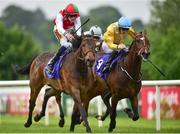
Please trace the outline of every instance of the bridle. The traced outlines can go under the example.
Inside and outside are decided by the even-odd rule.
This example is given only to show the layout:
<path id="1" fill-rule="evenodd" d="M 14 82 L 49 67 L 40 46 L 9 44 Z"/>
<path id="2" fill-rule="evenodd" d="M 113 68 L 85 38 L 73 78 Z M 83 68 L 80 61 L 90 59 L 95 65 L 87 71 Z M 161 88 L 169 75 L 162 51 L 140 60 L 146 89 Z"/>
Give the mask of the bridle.
<path id="1" fill-rule="evenodd" d="M 95 50 L 91 49 L 87 50 L 89 51 L 83 52 L 83 49 L 82 52 L 83 57 L 78 56 L 77 58 L 82 61 L 86 60 L 85 59 L 84 57 L 87 57 L 85 56 L 89 54 L 87 53 L 93 53 L 91 54 L 95 55 Z M 89 44 L 88 45 L 90 44 L 89 40 L 88 39 Z"/>
<path id="2" fill-rule="evenodd" d="M 120 68 L 122 71 L 123 72 L 127 75 L 127 77 L 131 79 L 132 80 L 137 83 L 141 82 L 142 78 L 141 80 L 142 77 L 142 73 L 140 71 L 140 79 L 137 80 L 133 78 L 134 77 L 130 75 L 126 69 L 121 66 L 120 67 Z M 143 40 L 143 47 L 141 48 L 140 49 L 138 52 L 131 51 L 134 53 L 138 53 L 136 54 L 140 55 L 143 60 L 147 60 L 143 57 L 142 52 L 143 50 L 146 46 L 145 41 L 145 37 L 143 34 L 143 36 L 139 38 L 142 42 Z M 145 48 L 146 53 L 148 53 L 146 49 Z M 136 43 L 135 45 L 137 45 Z"/>

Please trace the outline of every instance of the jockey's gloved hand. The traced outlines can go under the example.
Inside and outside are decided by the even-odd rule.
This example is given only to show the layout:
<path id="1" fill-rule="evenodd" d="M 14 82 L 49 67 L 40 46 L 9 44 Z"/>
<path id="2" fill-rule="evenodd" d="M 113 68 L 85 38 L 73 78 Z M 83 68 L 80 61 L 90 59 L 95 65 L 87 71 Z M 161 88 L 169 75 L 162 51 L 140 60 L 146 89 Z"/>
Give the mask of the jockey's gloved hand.
<path id="1" fill-rule="evenodd" d="M 126 45 L 125 45 L 122 43 L 117 46 L 119 50 L 120 49 L 126 49 L 127 48 Z"/>
<path id="2" fill-rule="evenodd" d="M 68 33 L 65 35 L 68 41 L 69 40 L 71 43 L 72 41 L 74 38 L 74 37 L 71 33 Z"/>

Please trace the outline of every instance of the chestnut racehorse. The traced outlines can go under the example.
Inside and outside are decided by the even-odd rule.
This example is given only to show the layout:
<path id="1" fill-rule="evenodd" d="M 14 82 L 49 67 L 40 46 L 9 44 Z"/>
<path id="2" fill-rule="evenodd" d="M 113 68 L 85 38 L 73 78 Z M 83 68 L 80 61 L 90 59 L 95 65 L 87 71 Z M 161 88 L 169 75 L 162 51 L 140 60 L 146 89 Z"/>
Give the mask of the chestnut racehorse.
<path id="1" fill-rule="evenodd" d="M 44 53 L 38 56 L 27 66 L 16 71 L 22 74 L 29 74 L 30 78 L 30 86 L 31 90 L 29 104 L 29 113 L 27 121 L 24 125 L 25 127 L 29 127 L 32 123 L 32 113 L 34 109 L 36 100 L 39 93 L 41 89 L 44 85 L 48 85 L 50 86 L 55 90 L 57 90 L 57 93 L 63 92 L 70 95 L 73 99 L 77 105 L 80 112 L 83 120 L 85 123 L 86 128 L 86 132 L 91 132 L 91 128 L 90 127 L 87 119 L 87 115 L 85 109 L 83 108 L 81 98 L 86 92 L 88 90 L 87 87 L 91 88 L 92 83 L 88 80 L 93 78 L 87 78 L 92 76 L 87 75 L 87 73 L 92 70 L 88 68 L 93 66 L 93 64 L 95 60 L 95 40 L 91 37 L 82 37 L 82 40 L 80 45 L 78 49 L 74 52 L 69 53 L 65 58 L 61 69 L 59 73 L 60 73 L 61 78 L 59 79 L 48 79 L 44 71 L 46 65 L 50 59 L 53 55 L 48 53 Z"/>
<path id="2" fill-rule="evenodd" d="M 129 110 L 129 115 L 132 120 L 134 121 L 138 120 L 139 116 L 138 109 L 138 94 L 141 88 L 141 66 L 142 60 L 146 60 L 148 57 L 150 53 L 149 51 L 150 47 L 149 41 L 146 35 L 146 33 L 138 33 L 135 37 L 129 49 L 127 56 L 126 55 L 123 61 L 116 62 L 118 63 L 112 68 L 110 72 L 106 81 L 108 85 L 111 92 L 112 97 L 111 101 L 112 107 L 110 114 L 110 120 L 111 118 L 108 132 L 112 132 L 116 125 L 116 109 L 118 101 L 124 98 L 129 98 L 131 103 L 132 109 L 132 114 Z M 108 113 L 108 112 L 109 111 L 105 112 Z"/>

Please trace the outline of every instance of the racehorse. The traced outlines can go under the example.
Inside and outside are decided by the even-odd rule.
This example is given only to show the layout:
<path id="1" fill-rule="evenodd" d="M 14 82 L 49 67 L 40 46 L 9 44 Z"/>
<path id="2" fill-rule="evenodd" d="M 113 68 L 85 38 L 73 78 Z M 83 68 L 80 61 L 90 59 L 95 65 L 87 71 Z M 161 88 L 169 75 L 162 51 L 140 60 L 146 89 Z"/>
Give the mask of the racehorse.
<path id="1" fill-rule="evenodd" d="M 102 119 L 103 121 L 110 112 L 111 123 L 110 121 L 110 123 L 108 132 L 112 132 L 116 125 L 116 120 L 115 122 L 116 114 L 116 108 L 118 101 L 124 98 L 129 98 L 131 103 L 132 108 L 132 112 L 129 108 L 125 109 L 125 111 L 131 119 L 135 121 L 139 119 L 138 108 L 138 100 L 137 96 L 141 88 L 141 67 L 142 59 L 145 60 L 147 59 L 150 53 L 149 52 L 150 45 L 146 33 L 138 33 L 131 44 L 128 54 L 124 57 L 123 61 L 119 59 L 110 72 L 106 81 L 107 85 L 107 87 L 102 86 L 102 78 L 101 78 L 94 73 L 94 80 L 96 84 L 95 84 L 92 92 L 92 89 L 87 92 L 86 98 L 82 99 L 83 105 L 86 111 L 88 111 L 89 101 L 94 97 L 98 95 L 102 95 L 103 100 L 107 107 L 106 113 Z M 73 110 L 71 126 L 71 129 L 73 129 L 74 125 L 80 123 L 80 119 L 79 121 L 80 116 L 77 105 L 75 104 Z M 111 96 L 112 96 L 111 102 L 112 106 L 112 110 L 108 103 Z M 108 89 L 111 91 L 104 90 L 102 89 Z"/>
<path id="2" fill-rule="evenodd" d="M 129 111 L 131 109 L 126 109 L 127 111 L 125 111 L 129 116 L 131 118 L 135 121 L 139 118 L 138 109 L 138 103 L 137 96 L 140 90 L 141 86 L 141 71 L 140 73 L 142 59 L 147 59 L 150 53 L 149 52 L 150 45 L 148 40 L 146 34 L 142 33 L 138 33 L 140 34 L 137 34 L 131 45 L 129 49 L 129 53 L 125 57 L 123 61 L 118 61 L 118 63 L 114 66 L 109 74 L 108 79 L 105 81 L 110 89 L 111 93 L 110 95 L 108 91 L 108 95 L 107 97 L 103 97 L 104 101 L 104 102 L 108 103 L 107 98 L 110 98 L 112 93 L 112 111 L 110 111 L 108 107 L 105 117 L 102 118 L 103 121 L 107 115 L 111 112 L 110 115 L 111 120 L 108 132 L 112 132 L 115 127 L 116 123 L 115 119 L 116 117 L 116 110 L 117 102 L 122 99 L 125 98 L 130 98 L 130 100 L 132 107 L 133 111 Z M 86 111 L 88 110 L 89 102 L 92 98 L 98 95 L 103 95 L 103 92 L 104 93 L 102 89 L 108 89 L 107 87 L 105 88 L 101 88 L 101 83 L 98 87 L 99 80 L 102 81 L 101 77 L 100 79 L 95 73 L 94 75 L 95 83 L 94 88 L 89 90 L 86 95 L 86 97 L 81 99 L 83 103 L 83 105 Z M 80 119 L 79 121 L 80 116 L 77 105 L 76 106 L 76 102 L 73 109 L 71 128 L 69 129 L 73 130 L 74 129 L 74 125 L 80 123 Z"/>
<path id="3" fill-rule="evenodd" d="M 24 125 L 25 127 L 29 127 L 32 123 L 32 113 L 34 109 L 35 105 L 35 102 L 40 91 L 42 87 L 46 84 L 48 85 L 59 92 L 63 92 L 70 95 L 73 99 L 77 105 L 80 112 L 83 120 L 85 123 L 86 128 L 86 132 L 91 132 L 91 129 L 88 122 L 86 112 L 83 107 L 82 105 L 81 96 L 83 96 L 88 89 L 85 87 L 91 87 L 92 83 L 93 82 L 88 81 L 88 80 L 90 76 L 86 73 L 90 71 L 89 67 L 92 67 L 93 63 L 95 60 L 95 40 L 91 37 L 83 37 L 82 36 L 81 43 L 78 49 L 74 52 L 69 53 L 65 58 L 61 69 L 59 73 L 60 73 L 61 79 L 48 79 L 44 71 L 46 65 L 50 59 L 53 55 L 48 53 L 44 53 L 36 57 L 30 64 L 23 68 L 16 71 L 22 74 L 29 74 L 30 78 L 30 86 L 31 90 L 29 104 L 29 113 L 27 121 Z"/>
<path id="4" fill-rule="evenodd" d="M 150 44 L 148 39 L 146 35 L 146 33 L 138 33 L 135 37 L 130 46 L 128 54 L 124 57 L 123 61 L 118 60 L 116 66 L 113 66 L 110 72 L 106 81 L 111 92 L 112 99 L 111 100 L 111 106 L 112 108 L 110 113 L 110 117 L 109 132 L 112 132 L 116 125 L 116 109 L 118 101 L 124 98 L 129 98 L 131 103 L 132 109 L 132 113 L 128 110 L 130 118 L 134 121 L 138 120 L 139 116 L 138 109 L 138 100 L 137 96 L 140 90 L 142 85 L 141 82 L 141 67 L 142 59 L 145 60 L 147 59 L 150 53 Z M 108 113 L 108 111 L 105 112 Z"/>
<path id="5" fill-rule="evenodd" d="M 100 78 L 99 79 L 101 80 L 95 80 L 93 74 L 92 70 L 90 70 L 89 73 L 86 74 L 90 76 L 88 80 L 93 82 L 93 87 L 91 84 L 92 89 L 88 87 L 86 88 L 87 90 L 86 95 L 82 96 L 81 99 L 83 103 L 84 109 L 85 107 L 86 112 L 88 112 L 88 108 L 90 100 L 96 96 L 100 95 L 104 98 L 106 98 L 108 94 L 108 97 L 110 94 L 107 93 L 109 93 L 111 93 L 106 89 L 108 88 L 104 80 Z M 52 96 L 55 96 L 59 107 L 60 113 L 60 115 L 59 126 L 62 127 L 64 126 L 65 119 L 64 121 L 64 115 L 60 100 L 60 94 L 62 93 L 52 88 L 47 88 L 45 92 L 43 103 L 41 112 L 34 117 L 34 120 L 37 121 L 38 121 L 45 115 L 45 111 L 48 99 Z M 82 120 L 81 118 L 80 120 L 80 115 L 79 110 L 76 104 L 75 104 L 73 109 L 70 131 L 74 131 L 74 128 L 76 124 L 80 124 Z M 105 104 L 108 110 L 109 109 L 110 109 L 109 99 L 104 99 L 103 99 Z M 99 41 L 96 40 L 98 39 L 95 39 L 96 43 L 95 49 L 97 55 L 97 49 L 99 52 L 100 47 L 99 46 Z M 98 42 L 98 47 L 97 45 Z M 86 86 L 88 86 L 87 84 Z M 88 90 L 89 89 L 91 90 Z"/>

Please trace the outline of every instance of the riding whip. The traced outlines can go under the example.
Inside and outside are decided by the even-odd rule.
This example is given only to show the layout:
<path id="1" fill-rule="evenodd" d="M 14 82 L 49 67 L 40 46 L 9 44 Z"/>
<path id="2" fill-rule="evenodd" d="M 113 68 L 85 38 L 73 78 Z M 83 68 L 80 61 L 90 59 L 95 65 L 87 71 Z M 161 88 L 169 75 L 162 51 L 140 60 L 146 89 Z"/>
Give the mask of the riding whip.
<path id="1" fill-rule="evenodd" d="M 76 33 L 81 27 L 87 23 L 90 19 L 88 18 L 78 29 L 73 32 Z"/>
<path id="2" fill-rule="evenodd" d="M 154 66 L 156 70 L 160 72 L 159 73 L 165 77 L 167 76 L 154 64 L 153 64 L 151 60 L 147 59 L 148 62 L 152 64 L 150 65 L 153 65 L 153 68 Z"/>

